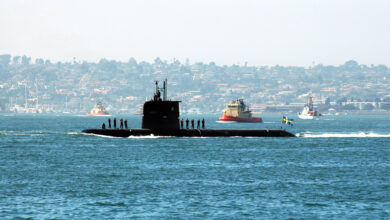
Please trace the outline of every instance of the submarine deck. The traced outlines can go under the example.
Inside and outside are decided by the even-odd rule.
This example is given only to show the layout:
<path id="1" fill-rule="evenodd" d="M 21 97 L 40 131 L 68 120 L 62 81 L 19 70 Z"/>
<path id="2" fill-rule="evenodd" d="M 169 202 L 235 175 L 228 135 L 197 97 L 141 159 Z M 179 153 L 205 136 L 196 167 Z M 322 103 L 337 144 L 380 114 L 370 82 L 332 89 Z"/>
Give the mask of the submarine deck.
<path id="1" fill-rule="evenodd" d="M 139 129 L 86 129 L 82 131 L 84 133 L 101 135 L 106 136 L 118 137 L 141 136 L 147 136 L 151 135 L 158 136 L 188 137 L 230 137 L 234 136 L 247 137 L 296 137 L 295 135 L 289 132 L 284 130 L 264 129 L 242 130 L 222 129 L 191 129 L 169 130 L 161 130 Z"/>

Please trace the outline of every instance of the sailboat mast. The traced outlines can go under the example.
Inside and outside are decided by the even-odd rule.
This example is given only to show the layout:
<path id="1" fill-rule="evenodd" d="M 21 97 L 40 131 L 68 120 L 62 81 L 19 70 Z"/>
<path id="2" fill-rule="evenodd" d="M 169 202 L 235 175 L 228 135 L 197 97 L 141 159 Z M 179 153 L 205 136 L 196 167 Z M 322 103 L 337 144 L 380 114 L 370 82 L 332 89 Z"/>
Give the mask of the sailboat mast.
<path id="1" fill-rule="evenodd" d="M 25 89 L 25 112 L 27 112 L 27 93 L 26 82 L 24 83 Z"/>
<path id="2" fill-rule="evenodd" d="M 38 88 L 38 84 L 36 79 L 35 81 L 36 95 L 36 107 L 35 105 L 36 109 L 37 110 L 38 110 L 39 104 Z"/>

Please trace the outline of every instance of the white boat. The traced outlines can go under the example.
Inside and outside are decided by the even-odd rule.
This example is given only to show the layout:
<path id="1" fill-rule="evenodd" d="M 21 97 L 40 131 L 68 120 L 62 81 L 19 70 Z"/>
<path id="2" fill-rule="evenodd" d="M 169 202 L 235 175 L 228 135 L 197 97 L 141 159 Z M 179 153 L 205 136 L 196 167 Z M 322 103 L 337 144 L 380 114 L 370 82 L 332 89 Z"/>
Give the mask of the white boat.
<path id="1" fill-rule="evenodd" d="M 101 102 L 98 102 L 91 111 L 91 112 L 86 115 L 88 116 L 109 116 L 109 114 Z"/>
<path id="2" fill-rule="evenodd" d="M 308 120 L 314 119 L 318 117 L 323 116 L 315 110 L 314 109 L 313 105 L 312 100 L 313 97 L 310 96 L 308 100 L 308 103 L 304 106 L 303 110 L 299 113 L 298 112 L 298 117 L 301 119 L 310 119 Z"/>
<path id="3" fill-rule="evenodd" d="M 334 108 L 329 108 L 327 113 L 325 114 L 322 115 L 339 115 L 339 111 L 338 113 Z"/>
<path id="4" fill-rule="evenodd" d="M 140 103 L 137 107 L 137 111 L 134 113 L 137 115 L 142 115 L 143 113 L 143 105 L 141 104 Z"/>

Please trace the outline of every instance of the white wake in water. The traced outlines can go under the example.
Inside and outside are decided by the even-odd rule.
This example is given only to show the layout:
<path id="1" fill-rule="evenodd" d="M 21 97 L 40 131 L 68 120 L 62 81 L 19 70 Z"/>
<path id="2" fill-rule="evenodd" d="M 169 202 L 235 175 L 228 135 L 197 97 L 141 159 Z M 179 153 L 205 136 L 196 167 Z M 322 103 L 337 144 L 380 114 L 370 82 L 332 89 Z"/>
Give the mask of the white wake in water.
<path id="1" fill-rule="evenodd" d="M 163 138 L 168 138 L 173 136 L 158 136 L 150 135 L 147 135 L 143 136 L 130 136 L 126 138 L 137 139 L 148 139 Z"/>
<path id="2" fill-rule="evenodd" d="M 383 138 L 390 137 L 390 134 L 380 134 L 372 132 L 367 133 L 363 132 L 358 132 L 360 133 L 322 133 L 318 134 L 308 133 L 296 135 L 299 137 L 310 138 Z"/>
<path id="3" fill-rule="evenodd" d="M 9 136 L 44 136 L 50 134 L 45 132 L 39 131 L 30 131 L 26 132 L 16 131 L 10 131 L 2 130 L 4 131 L 0 131 L 0 135 Z"/>
<path id="4" fill-rule="evenodd" d="M 68 132 L 65 134 L 70 135 L 83 135 L 86 133 L 78 132 Z"/>
<path id="5" fill-rule="evenodd" d="M 121 138 L 123 137 L 118 137 L 110 136 L 95 134 L 90 133 L 76 132 L 69 132 L 65 133 L 68 135 L 81 136 L 93 136 L 107 138 Z"/>

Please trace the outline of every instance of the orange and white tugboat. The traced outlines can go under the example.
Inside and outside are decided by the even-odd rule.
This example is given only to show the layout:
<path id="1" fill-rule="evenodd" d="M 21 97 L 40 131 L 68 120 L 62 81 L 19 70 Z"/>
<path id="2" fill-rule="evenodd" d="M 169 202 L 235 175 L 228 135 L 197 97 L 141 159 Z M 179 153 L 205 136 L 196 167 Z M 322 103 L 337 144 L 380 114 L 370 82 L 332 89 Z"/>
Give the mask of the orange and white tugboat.
<path id="1" fill-rule="evenodd" d="M 309 119 L 311 120 L 319 117 L 323 115 L 316 110 L 314 110 L 313 103 L 313 97 L 311 96 L 309 96 L 308 102 L 304 107 L 302 111 L 303 112 L 298 113 L 298 117 L 301 119 Z"/>
<path id="2" fill-rule="evenodd" d="M 101 102 L 98 102 L 90 112 L 90 113 L 87 114 L 87 116 L 109 116 L 109 114 L 106 110 Z"/>
<path id="3" fill-rule="evenodd" d="M 255 123 L 261 123 L 263 118 L 259 117 L 252 117 L 252 114 L 248 106 L 244 103 L 243 99 L 238 99 L 233 101 L 229 103 L 227 108 L 223 110 L 223 114 L 219 119 L 220 122 L 236 122 Z"/>

